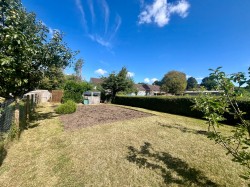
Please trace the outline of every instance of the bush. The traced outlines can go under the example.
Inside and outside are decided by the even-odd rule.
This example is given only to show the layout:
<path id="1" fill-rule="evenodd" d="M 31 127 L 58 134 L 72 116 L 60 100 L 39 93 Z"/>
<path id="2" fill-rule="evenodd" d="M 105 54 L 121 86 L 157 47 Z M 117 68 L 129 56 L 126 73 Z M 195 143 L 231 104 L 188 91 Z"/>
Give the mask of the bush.
<path id="1" fill-rule="evenodd" d="M 113 102 L 115 104 L 126 105 L 130 106 L 143 108 L 157 111 L 186 116 L 191 117 L 199 118 L 203 118 L 203 113 L 197 110 L 192 110 L 192 106 L 194 105 L 194 97 L 182 97 L 180 96 L 176 97 L 172 96 L 168 97 L 158 97 L 160 96 L 153 97 L 149 97 L 127 96 L 116 96 L 116 97 Z M 247 112 L 245 116 L 245 119 L 249 120 L 250 118 L 250 100 L 249 100 L 243 99 L 245 100 L 239 100 L 238 103 L 239 107 L 242 111 Z M 224 115 L 227 120 L 225 122 L 230 124 L 235 120 L 233 115 L 232 115 L 228 113 Z"/>
<path id="2" fill-rule="evenodd" d="M 92 88 L 92 87 L 89 83 L 85 82 L 79 82 L 71 81 L 67 81 L 64 87 L 64 95 L 62 99 L 64 103 L 65 102 L 69 100 L 72 100 L 77 103 L 81 103 L 83 100 L 82 94 L 86 91 L 91 90 Z"/>
<path id="3" fill-rule="evenodd" d="M 76 110 L 77 106 L 75 102 L 71 100 L 68 100 L 68 101 L 63 104 L 62 104 L 55 109 L 56 113 L 59 114 L 67 114 L 74 113 Z"/>

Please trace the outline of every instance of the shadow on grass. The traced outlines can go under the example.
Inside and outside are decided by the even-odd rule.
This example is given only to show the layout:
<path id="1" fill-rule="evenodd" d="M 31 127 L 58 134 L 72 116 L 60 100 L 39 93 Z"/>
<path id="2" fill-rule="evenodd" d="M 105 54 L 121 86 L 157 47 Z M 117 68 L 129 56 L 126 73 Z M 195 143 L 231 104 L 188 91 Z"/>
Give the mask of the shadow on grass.
<path id="1" fill-rule="evenodd" d="M 139 150 L 131 146 L 128 147 L 129 153 L 128 151 L 127 161 L 134 163 L 140 167 L 145 167 L 153 170 L 162 176 L 165 184 L 169 184 L 174 183 L 174 184 L 190 186 L 192 185 L 203 186 L 211 186 L 213 187 L 220 186 L 209 179 L 199 170 L 191 167 L 184 161 L 176 157 L 174 157 L 170 154 L 165 152 L 161 152 L 155 151 L 152 147 L 150 143 L 144 141 L 144 145 L 141 146 Z"/>
<path id="2" fill-rule="evenodd" d="M 158 122 L 158 126 L 159 125 L 163 127 L 165 127 L 171 129 L 177 129 L 185 133 L 190 133 L 204 135 L 208 136 L 210 133 L 210 132 L 203 130 L 196 130 L 181 126 L 177 124 L 173 125 L 166 124 Z"/>
<path id="3" fill-rule="evenodd" d="M 4 142 L 2 141 L 0 141 L 0 167 L 1 167 L 3 162 L 7 155 L 7 151 L 4 145 Z"/>

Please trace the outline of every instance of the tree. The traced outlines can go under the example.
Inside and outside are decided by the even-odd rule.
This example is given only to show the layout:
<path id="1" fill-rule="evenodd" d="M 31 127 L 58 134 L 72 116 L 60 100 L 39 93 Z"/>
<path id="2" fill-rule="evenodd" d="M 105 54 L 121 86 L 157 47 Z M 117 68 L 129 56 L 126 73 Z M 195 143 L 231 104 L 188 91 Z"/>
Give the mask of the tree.
<path id="1" fill-rule="evenodd" d="M 28 91 L 39 87 L 39 85 L 44 76 L 50 71 L 50 68 L 64 68 L 71 63 L 74 56 L 74 54 L 63 41 L 62 33 L 55 32 L 53 38 L 48 40 L 49 29 L 41 22 L 37 21 L 34 13 L 27 13 L 19 0 L 2 0 L 0 3 L 1 10 L 0 19 L 0 82 L 0 96 L 8 97 L 10 92 L 16 97 Z"/>
<path id="2" fill-rule="evenodd" d="M 160 81 L 156 80 L 153 84 L 153 85 L 162 86 L 162 81 Z"/>
<path id="3" fill-rule="evenodd" d="M 81 77 L 82 71 L 82 67 L 84 63 L 84 60 L 82 59 L 78 59 L 76 63 L 75 62 L 75 67 L 74 68 L 77 78 L 78 76 L 79 81 L 83 80 L 82 79 L 82 75 Z"/>
<path id="4" fill-rule="evenodd" d="M 212 75 L 211 76 L 203 78 L 201 84 L 200 85 L 204 87 L 208 90 L 211 90 L 216 89 L 217 83 Z"/>
<path id="5" fill-rule="evenodd" d="M 189 77 L 187 81 L 187 88 L 185 89 L 190 90 L 192 90 L 196 88 L 197 88 L 198 83 L 196 79 L 193 77 Z"/>
<path id="6" fill-rule="evenodd" d="M 213 96 L 208 94 L 204 94 L 199 97 L 195 99 L 195 103 L 194 108 L 199 110 L 203 112 L 208 124 L 209 138 L 214 139 L 216 143 L 217 143 L 227 150 L 229 155 L 230 153 L 233 157 L 233 161 L 239 162 L 241 165 L 246 166 L 248 170 L 246 174 L 241 177 L 249 180 L 250 172 L 250 122 L 244 119 L 244 113 L 239 107 L 237 102 L 237 98 L 241 96 L 241 86 L 246 83 L 250 83 L 246 78 L 244 74 L 240 72 L 232 75 L 230 77 L 226 76 L 225 72 L 221 71 L 221 67 L 214 70 L 210 70 L 213 72 L 210 75 L 216 83 L 218 89 L 223 91 L 222 95 L 217 96 Z M 224 120 L 224 116 L 223 116 L 225 112 L 232 114 L 239 122 L 235 122 L 235 128 L 231 132 L 231 134 L 224 134 L 220 132 L 220 122 Z M 236 89 L 233 83 L 238 84 L 238 88 Z M 250 73 L 250 67 L 249 69 L 249 75 Z"/>
<path id="7" fill-rule="evenodd" d="M 112 73 L 107 77 L 103 77 L 103 83 L 101 84 L 104 89 L 106 90 L 110 90 L 111 92 L 111 99 L 113 100 L 118 92 L 125 91 L 132 89 L 134 84 L 133 80 L 127 76 L 128 71 L 127 70 L 125 67 L 123 67 L 118 74 Z"/>
<path id="8" fill-rule="evenodd" d="M 69 100 L 73 100 L 74 102 L 79 103 L 83 101 L 83 93 L 87 91 L 92 89 L 92 87 L 89 83 L 85 82 L 78 82 L 70 80 L 65 83 L 64 90 L 63 102 L 65 102 Z"/>
<path id="9" fill-rule="evenodd" d="M 161 90 L 162 88 L 162 90 L 172 94 L 178 94 L 185 90 L 187 85 L 186 77 L 185 73 L 184 73 L 177 71 L 171 71 L 166 74 L 165 75 L 161 82 L 162 82 Z"/>

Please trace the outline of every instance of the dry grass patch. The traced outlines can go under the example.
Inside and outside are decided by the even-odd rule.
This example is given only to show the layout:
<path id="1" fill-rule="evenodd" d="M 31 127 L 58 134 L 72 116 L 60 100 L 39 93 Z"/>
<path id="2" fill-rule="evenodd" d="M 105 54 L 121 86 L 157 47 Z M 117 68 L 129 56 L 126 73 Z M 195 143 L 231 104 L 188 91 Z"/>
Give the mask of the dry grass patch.
<path id="1" fill-rule="evenodd" d="M 206 129 L 203 121 L 190 118 L 150 111 L 142 109 L 137 110 L 156 114 L 153 116 L 113 122 L 100 126 L 94 126 L 73 131 L 64 131 L 58 117 L 53 112 L 53 110 L 49 104 L 38 110 L 41 116 L 32 129 L 29 129 L 24 132 L 19 142 L 15 142 L 8 151 L 8 154 L 0 170 L 0 186 L 118 186 L 247 186 L 247 183 L 237 175 L 245 170 L 236 163 L 233 163 L 222 148 L 211 141 L 203 134 Z M 231 127 L 222 127 L 225 132 L 229 131 Z"/>

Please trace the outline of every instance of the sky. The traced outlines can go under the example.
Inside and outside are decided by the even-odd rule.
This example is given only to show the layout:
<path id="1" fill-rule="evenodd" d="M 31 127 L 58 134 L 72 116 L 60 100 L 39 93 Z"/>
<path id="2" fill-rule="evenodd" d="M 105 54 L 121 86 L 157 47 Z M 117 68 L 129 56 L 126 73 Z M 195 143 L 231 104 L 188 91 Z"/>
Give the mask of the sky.
<path id="1" fill-rule="evenodd" d="M 161 80 L 166 73 L 173 70 L 184 72 L 188 76 L 195 77 L 199 82 L 210 73 L 209 68 L 215 69 L 221 65 L 227 74 L 239 72 L 246 72 L 250 64 L 250 0 L 154 0 L 52 0 L 23 0 L 22 2 L 28 11 L 36 13 L 38 19 L 44 22 L 50 29 L 51 35 L 54 29 L 64 33 L 64 40 L 72 50 L 79 50 L 80 52 L 76 58 L 83 58 L 85 62 L 83 67 L 82 76 L 87 82 L 92 77 L 108 76 L 111 72 L 118 72 L 122 67 L 126 67 L 130 73 L 127 75 L 134 79 L 135 82 L 143 82 L 151 84 L 156 80 Z M 65 70 L 65 74 L 72 74 L 74 68 L 70 67 Z"/>

